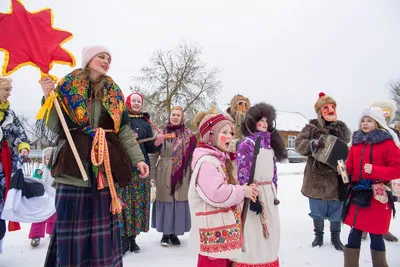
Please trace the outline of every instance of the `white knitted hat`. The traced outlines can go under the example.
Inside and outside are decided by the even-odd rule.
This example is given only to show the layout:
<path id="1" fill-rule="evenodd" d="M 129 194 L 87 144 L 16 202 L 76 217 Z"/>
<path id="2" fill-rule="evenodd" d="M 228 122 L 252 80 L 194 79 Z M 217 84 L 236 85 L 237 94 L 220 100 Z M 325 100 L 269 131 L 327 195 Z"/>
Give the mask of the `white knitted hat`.
<path id="1" fill-rule="evenodd" d="M 365 117 L 369 117 L 376 121 L 378 124 L 388 132 L 389 132 L 397 146 L 400 146 L 399 139 L 397 135 L 388 125 L 385 118 L 384 113 L 382 109 L 378 107 L 370 107 L 365 109 L 364 109 L 360 118 L 359 124 L 361 124 L 362 119 Z"/>
<path id="2" fill-rule="evenodd" d="M 82 68 L 85 69 L 91 60 L 97 55 L 101 53 L 105 53 L 109 55 L 111 60 L 111 53 L 109 49 L 107 47 L 103 46 L 87 46 L 83 48 L 82 55 Z"/>

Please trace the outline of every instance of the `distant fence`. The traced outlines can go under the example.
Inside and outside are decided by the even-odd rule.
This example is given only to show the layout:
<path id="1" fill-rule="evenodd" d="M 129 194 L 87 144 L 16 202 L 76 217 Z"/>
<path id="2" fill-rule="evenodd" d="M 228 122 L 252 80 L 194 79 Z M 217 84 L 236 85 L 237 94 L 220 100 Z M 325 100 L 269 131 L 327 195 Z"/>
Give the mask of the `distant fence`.
<path id="1" fill-rule="evenodd" d="M 25 176 L 31 176 L 34 170 L 42 167 L 42 156 L 43 150 L 31 150 L 29 155 L 27 159 L 24 160 L 23 168 L 23 172 Z"/>

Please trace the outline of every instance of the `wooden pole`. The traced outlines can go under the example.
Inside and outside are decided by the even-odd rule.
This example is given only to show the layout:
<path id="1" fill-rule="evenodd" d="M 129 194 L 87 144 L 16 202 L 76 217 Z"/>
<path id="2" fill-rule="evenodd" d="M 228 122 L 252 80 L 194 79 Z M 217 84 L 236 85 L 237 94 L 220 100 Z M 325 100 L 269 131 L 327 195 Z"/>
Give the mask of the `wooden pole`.
<path id="1" fill-rule="evenodd" d="M 56 109 L 59 118 L 62 126 L 67 138 L 69 144 L 73 153 L 75 159 L 84 181 L 88 181 L 88 177 L 75 145 L 65 119 L 59 103 L 57 98 L 54 98 L 54 105 Z M 51 93 L 53 96 L 54 92 L 52 89 Z"/>

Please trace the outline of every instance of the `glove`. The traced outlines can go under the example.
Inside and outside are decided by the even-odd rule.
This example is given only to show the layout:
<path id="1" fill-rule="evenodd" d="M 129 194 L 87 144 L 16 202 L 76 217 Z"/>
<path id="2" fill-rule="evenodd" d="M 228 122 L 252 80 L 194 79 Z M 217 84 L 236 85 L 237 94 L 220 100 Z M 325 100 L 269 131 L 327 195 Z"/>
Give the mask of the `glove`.
<path id="1" fill-rule="evenodd" d="M 256 202 L 250 201 L 250 210 L 256 212 L 257 215 L 262 213 L 262 207 L 258 197 L 257 196 Z"/>
<path id="2" fill-rule="evenodd" d="M 324 144 L 322 140 L 320 139 L 314 139 L 312 140 L 311 141 L 311 145 L 313 149 L 320 148 L 324 148 Z"/>

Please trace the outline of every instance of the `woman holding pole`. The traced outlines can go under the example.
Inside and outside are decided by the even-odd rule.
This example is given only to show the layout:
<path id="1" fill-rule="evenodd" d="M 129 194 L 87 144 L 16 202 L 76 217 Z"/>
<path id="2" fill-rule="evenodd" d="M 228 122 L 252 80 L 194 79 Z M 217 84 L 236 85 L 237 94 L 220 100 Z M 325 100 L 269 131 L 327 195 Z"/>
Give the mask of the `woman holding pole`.
<path id="1" fill-rule="evenodd" d="M 122 253 L 120 229 L 118 215 L 122 209 L 120 201 L 117 196 L 114 183 L 117 182 L 119 186 L 127 186 L 131 181 L 132 174 L 131 166 L 137 167 L 142 178 L 147 177 L 149 170 L 131 129 L 129 117 L 125 107 L 123 93 L 111 77 L 106 75 L 110 67 L 111 59 L 111 54 L 107 48 L 102 46 L 92 46 L 83 48 L 82 57 L 82 69 L 77 69 L 60 80 L 56 88 L 51 78 L 42 78 L 41 84 L 46 100 L 44 105 L 51 107 L 51 103 L 55 103 L 56 109 L 59 101 L 62 111 L 62 115 L 65 120 L 60 120 L 55 107 L 49 110 L 47 125 L 49 129 L 60 135 L 52 159 L 52 175 L 56 181 L 56 206 L 57 220 L 49 248 L 45 266 L 122 266 Z M 69 134 L 74 142 L 65 139 Z M 74 159 L 77 153 L 81 161 Z M 81 171 L 80 165 L 84 167 L 85 173 Z M 84 180 L 86 172 L 88 179 Z"/>

